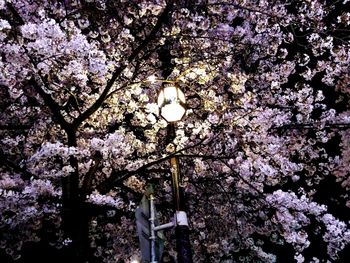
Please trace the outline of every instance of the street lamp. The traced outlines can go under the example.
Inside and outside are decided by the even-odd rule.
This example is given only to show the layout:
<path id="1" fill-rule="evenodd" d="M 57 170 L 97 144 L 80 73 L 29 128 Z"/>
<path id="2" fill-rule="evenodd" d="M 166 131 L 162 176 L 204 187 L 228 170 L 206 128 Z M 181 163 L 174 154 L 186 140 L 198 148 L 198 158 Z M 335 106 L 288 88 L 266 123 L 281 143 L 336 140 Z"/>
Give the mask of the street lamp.
<path id="1" fill-rule="evenodd" d="M 178 121 L 182 119 L 185 114 L 186 110 L 186 102 L 184 93 L 180 89 L 177 84 L 169 83 L 164 85 L 160 91 L 158 95 L 158 104 L 160 111 L 160 115 L 169 123 L 173 123 Z"/>
<path id="2" fill-rule="evenodd" d="M 185 209 L 184 197 L 179 185 L 180 177 L 180 166 L 178 157 L 175 154 L 170 160 L 172 179 L 172 189 L 174 201 L 174 207 L 176 219 L 175 233 L 178 258 L 178 263 L 192 263 L 192 255 L 189 237 L 189 230 L 187 217 Z M 161 89 L 158 96 L 158 103 L 160 114 L 168 123 L 168 130 L 167 139 L 171 142 L 175 136 L 175 123 L 183 118 L 186 112 L 186 102 L 184 94 L 176 83 L 167 83 Z"/>

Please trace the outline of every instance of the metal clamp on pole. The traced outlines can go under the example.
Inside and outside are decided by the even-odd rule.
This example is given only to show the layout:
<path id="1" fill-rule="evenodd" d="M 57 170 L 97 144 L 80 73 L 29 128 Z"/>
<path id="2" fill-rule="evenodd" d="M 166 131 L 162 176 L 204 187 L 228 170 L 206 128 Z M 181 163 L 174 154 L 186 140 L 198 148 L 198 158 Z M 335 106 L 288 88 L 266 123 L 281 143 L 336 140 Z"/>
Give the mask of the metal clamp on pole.
<path id="1" fill-rule="evenodd" d="M 188 226 L 188 221 L 186 213 L 183 211 L 176 211 L 176 225 L 179 225 Z"/>

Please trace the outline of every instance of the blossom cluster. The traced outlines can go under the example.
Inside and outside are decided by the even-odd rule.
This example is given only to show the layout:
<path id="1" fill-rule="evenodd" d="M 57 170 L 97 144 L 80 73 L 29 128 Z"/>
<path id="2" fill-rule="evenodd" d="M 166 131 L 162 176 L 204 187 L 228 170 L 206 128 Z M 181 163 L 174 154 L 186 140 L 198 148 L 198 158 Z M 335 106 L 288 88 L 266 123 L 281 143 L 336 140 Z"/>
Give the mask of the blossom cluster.
<path id="1" fill-rule="evenodd" d="M 45 237 L 58 248 L 75 248 L 83 235 L 89 238 L 93 261 L 118 262 L 136 258 L 139 253 L 133 211 L 148 183 L 158 182 L 156 193 L 159 203 L 159 212 L 164 219 L 170 215 L 169 205 L 172 201 L 169 157 L 175 150 L 179 157 L 182 178 L 180 182 L 188 203 L 195 262 L 223 262 L 227 260 L 238 262 L 281 262 L 279 248 L 291 250 L 296 262 L 336 260 L 349 246 L 348 210 L 350 206 L 349 187 L 350 156 L 349 125 L 349 68 L 350 56 L 348 40 L 349 13 L 346 8 L 347 1 L 273 1 L 262 0 L 228 1 L 130 1 L 118 0 L 56 1 L 0 0 L 0 157 L 2 161 L 0 171 L 0 249 L 17 259 L 24 244 Z M 165 81 L 177 82 L 186 95 L 187 111 L 183 120 L 177 122 L 174 139 L 169 136 L 166 122 L 159 114 L 157 96 Z M 90 213 L 77 214 L 77 221 L 89 224 L 89 232 L 70 237 L 66 227 L 76 223 L 64 214 L 74 204 L 84 207 L 83 202 L 93 203 L 88 208 L 104 207 Z M 176 258 L 170 234 L 166 243 L 167 259 Z M 323 252 L 312 251 L 318 242 L 326 244 Z"/>

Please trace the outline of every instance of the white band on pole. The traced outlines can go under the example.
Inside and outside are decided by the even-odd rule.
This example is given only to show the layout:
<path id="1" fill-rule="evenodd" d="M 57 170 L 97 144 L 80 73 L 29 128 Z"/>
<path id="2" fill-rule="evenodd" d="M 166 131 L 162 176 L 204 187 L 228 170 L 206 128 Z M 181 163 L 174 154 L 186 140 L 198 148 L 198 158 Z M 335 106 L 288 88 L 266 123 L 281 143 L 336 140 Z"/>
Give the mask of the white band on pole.
<path id="1" fill-rule="evenodd" d="M 183 211 L 176 211 L 176 224 L 179 225 L 183 225 L 188 226 L 188 221 L 186 213 Z"/>

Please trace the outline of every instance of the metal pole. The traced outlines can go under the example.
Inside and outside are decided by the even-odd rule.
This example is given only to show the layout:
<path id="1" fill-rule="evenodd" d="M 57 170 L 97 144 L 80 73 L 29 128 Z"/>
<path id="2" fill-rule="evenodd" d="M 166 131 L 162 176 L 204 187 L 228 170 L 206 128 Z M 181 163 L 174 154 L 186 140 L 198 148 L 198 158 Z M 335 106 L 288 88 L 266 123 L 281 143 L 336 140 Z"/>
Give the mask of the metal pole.
<path id="1" fill-rule="evenodd" d="M 177 253 L 178 263 L 193 263 L 192 254 L 190 242 L 189 237 L 189 230 L 187 216 L 185 210 L 185 205 L 183 193 L 180 187 L 179 183 L 181 179 L 180 170 L 180 166 L 178 157 L 174 155 L 170 160 L 172 179 L 172 186 L 174 202 L 174 206 L 176 222 L 175 232 L 176 238 Z M 168 139 L 174 140 L 175 135 L 175 129 L 174 124 L 170 123 L 168 127 Z"/>
<path id="2" fill-rule="evenodd" d="M 151 257 L 151 263 L 157 263 L 156 258 L 156 234 L 154 229 L 155 227 L 155 220 L 154 201 L 154 197 L 152 193 L 149 198 L 150 206 L 150 219 L 149 217 L 150 225 L 150 231 L 151 249 L 150 253 Z"/>

